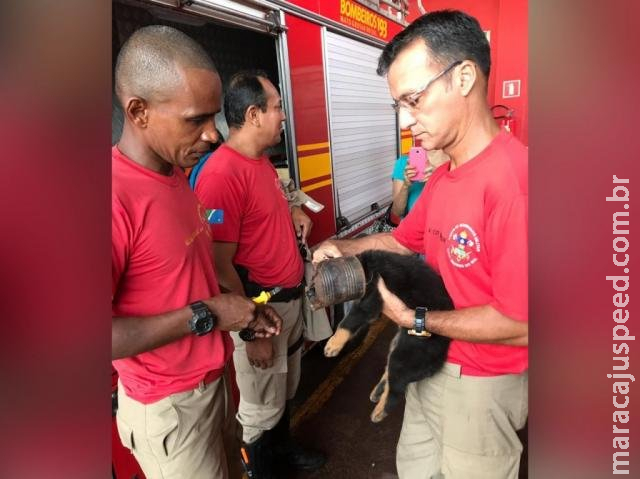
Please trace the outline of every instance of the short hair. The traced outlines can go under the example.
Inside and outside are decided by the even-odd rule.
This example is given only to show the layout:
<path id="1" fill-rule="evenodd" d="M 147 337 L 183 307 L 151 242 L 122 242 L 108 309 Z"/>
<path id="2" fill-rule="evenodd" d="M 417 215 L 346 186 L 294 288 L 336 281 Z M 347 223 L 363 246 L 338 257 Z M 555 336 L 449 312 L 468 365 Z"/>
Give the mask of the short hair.
<path id="1" fill-rule="evenodd" d="M 232 76 L 225 89 L 224 100 L 224 112 L 226 121 L 229 128 L 239 128 L 244 124 L 246 111 L 250 106 L 255 105 L 263 112 L 267 110 L 267 97 L 264 88 L 259 79 L 261 78 L 268 80 L 268 76 L 264 71 L 258 70 L 253 71 L 242 71 L 237 73 Z"/>
<path id="2" fill-rule="evenodd" d="M 125 94 L 132 94 L 148 100 L 154 99 L 158 94 L 168 91 L 179 82 L 178 67 L 195 68 L 200 68 L 216 72 L 215 66 L 210 57 L 200 45 L 184 33 L 172 27 L 157 25 L 151 25 L 139 29 L 133 33 L 120 50 L 115 69 L 115 83 L 116 93 L 121 102 Z"/>
<path id="3" fill-rule="evenodd" d="M 489 43 L 477 19 L 461 11 L 453 10 L 441 10 L 428 13 L 418 18 L 405 29 L 395 36 L 385 47 L 379 59 L 377 71 L 378 75 L 383 76 L 387 74 L 390 67 L 400 53 L 410 44 L 419 39 L 423 40 L 427 48 L 436 61 L 444 67 L 458 60 L 470 60 L 477 64 L 487 80 L 489 76 L 491 64 Z"/>

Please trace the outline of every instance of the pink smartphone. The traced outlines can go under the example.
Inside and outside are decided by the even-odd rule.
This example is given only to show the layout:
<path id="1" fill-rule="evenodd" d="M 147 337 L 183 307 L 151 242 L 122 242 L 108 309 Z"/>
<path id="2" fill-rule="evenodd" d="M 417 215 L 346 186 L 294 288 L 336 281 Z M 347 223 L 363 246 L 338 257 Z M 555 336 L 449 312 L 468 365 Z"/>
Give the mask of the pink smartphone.
<path id="1" fill-rule="evenodd" d="M 409 152 L 409 159 L 408 163 L 416 169 L 416 174 L 411 181 L 421 181 L 424 177 L 426 166 L 427 160 L 426 151 L 421 147 L 412 147 Z"/>

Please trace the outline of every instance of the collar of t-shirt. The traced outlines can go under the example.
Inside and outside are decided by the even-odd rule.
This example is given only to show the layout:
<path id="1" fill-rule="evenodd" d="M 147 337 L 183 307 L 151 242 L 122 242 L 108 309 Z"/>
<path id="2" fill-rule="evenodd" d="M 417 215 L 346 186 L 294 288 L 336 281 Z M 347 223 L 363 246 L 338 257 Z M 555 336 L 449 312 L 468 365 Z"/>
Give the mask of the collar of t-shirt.
<path id="1" fill-rule="evenodd" d="M 457 179 L 469 173 L 474 170 L 488 159 L 492 157 L 495 149 L 509 142 L 512 137 L 510 134 L 503 130 L 501 130 L 486 147 L 475 156 L 460 166 L 452 170 L 447 170 L 444 174 L 444 176 L 450 179 Z"/>
<path id="2" fill-rule="evenodd" d="M 132 169 L 164 184 L 174 187 L 179 185 L 179 169 L 174 165 L 170 175 L 164 175 L 145 167 L 134 161 L 122 153 L 115 144 L 112 148 L 112 158 L 119 162 L 127 167 Z"/>
<path id="3" fill-rule="evenodd" d="M 252 164 L 259 164 L 265 162 L 265 161 L 270 162 L 267 156 L 263 154 L 263 155 L 258 158 L 254 158 L 246 156 L 231 147 L 225 143 L 218 148 L 221 149 L 227 149 L 230 153 L 239 158 Z"/>

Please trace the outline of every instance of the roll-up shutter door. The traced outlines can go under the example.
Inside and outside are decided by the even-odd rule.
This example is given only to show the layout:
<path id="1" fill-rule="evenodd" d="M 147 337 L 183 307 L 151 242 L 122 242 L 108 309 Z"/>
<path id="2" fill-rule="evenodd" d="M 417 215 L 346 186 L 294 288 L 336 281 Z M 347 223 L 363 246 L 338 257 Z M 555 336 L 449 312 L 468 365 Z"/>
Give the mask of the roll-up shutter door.
<path id="1" fill-rule="evenodd" d="M 203 15 L 220 20 L 226 23 L 263 32 L 276 33 L 281 27 L 277 14 L 267 7 L 263 6 L 259 6 L 250 1 L 244 0 L 189 0 L 182 2 L 180 9 L 181 11 Z M 176 0 L 151 0 L 152 2 L 164 5 L 176 6 Z"/>
<path id="2" fill-rule="evenodd" d="M 338 214 L 354 222 L 370 213 L 375 202 L 380 206 L 391 201 L 391 175 L 397 151 L 397 136 L 396 115 L 390 106 L 391 100 L 385 79 L 375 73 L 381 49 L 325 30 L 324 41 L 328 97 L 332 164 Z"/>

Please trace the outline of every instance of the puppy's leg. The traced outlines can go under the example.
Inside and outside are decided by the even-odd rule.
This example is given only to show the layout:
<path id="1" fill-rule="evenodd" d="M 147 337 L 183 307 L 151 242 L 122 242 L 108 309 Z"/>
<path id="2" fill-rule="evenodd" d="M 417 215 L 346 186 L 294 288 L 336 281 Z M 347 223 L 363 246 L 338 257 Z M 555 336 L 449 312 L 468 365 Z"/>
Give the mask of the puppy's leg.
<path id="1" fill-rule="evenodd" d="M 335 333 L 327 342 L 324 349 L 324 353 L 326 357 L 333 357 L 337 355 L 343 348 L 350 338 L 352 337 L 353 333 L 347 329 L 342 327 L 339 325 Z"/>
<path id="2" fill-rule="evenodd" d="M 398 331 L 394 337 L 390 345 L 385 372 L 380 382 L 372 392 L 370 398 L 372 401 L 377 403 L 371 415 L 372 422 L 380 422 L 387 416 L 390 409 L 388 405 L 389 400 L 392 387 L 390 372 L 392 364 L 392 359 L 399 342 L 402 333 L 402 329 L 398 327 Z"/>
<path id="3" fill-rule="evenodd" d="M 352 308 L 348 315 L 340 322 L 334 334 L 328 341 L 324 350 L 325 357 L 334 357 L 340 352 L 348 341 L 363 327 L 368 326 L 369 321 L 376 318 L 380 314 L 381 306 L 380 296 L 376 289 L 364 295 L 362 300 Z"/>
<path id="4" fill-rule="evenodd" d="M 379 402 L 381 396 L 383 392 L 387 382 L 388 374 L 388 370 L 386 367 L 383 375 L 380 380 L 370 393 L 370 398 L 371 402 L 375 403 Z"/>
<path id="5" fill-rule="evenodd" d="M 389 351 L 385 368 L 385 372 L 376 386 L 375 386 L 370 395 L 370 400 L 375 403 L 379 401 L 384 389 L 385 385 L 388 380 L 389 370 L 389 362 L 391 358 L 391 355 L 397 346 L 400 336 L 401 332 L 401 328 L 398 328 L 398 331 L 392 340 L 389 347 Z"/>
<path id="6" fill-rule="evenodd" d="M 387 415 L 386 405 L 389 393 L 389 381 L 387 380 L 384 385 L 380 398 L 375 407 L 371 415 L 371 421 L 375 423 L 382 421 Z"/>
<path id="7" fill-rule="evenodd" d="M 390 375 L 387 381 L 387 386 L 386 390 L 385 403 L 383 407 L 383 410 L 380 414 L 380 420 L 387 416 L 402 399 L 405 395 L 406 390 L 408 383 L 400 378 L 391 376 Z"/>
<path id="8" fill-rule="evenodd" d="M 403 377 L 393 374 L 387 371 L 387 376 L 382 393 L 371 415 L 372 422 L 379 422 L 383 420 L 401 400 L 404 397 L 408 383 Z"/>
<path id="9" fill-rule="evenodd" d="M 394 340 L 395 346 L 390 352 L 387 364 L 387 390 L 386 401 L 383 407 L 384 411 L 381 417 L 385 417 L 405 396 L 407 387 L 410 382 L 415 381 L 423 377 L 423 373 L 425 369 L 425 365 L 429 360 L 428 354 L 425 354 L 424 348 L 430 346 L 423 340 L 414 340 L 400 329 Z"/>

